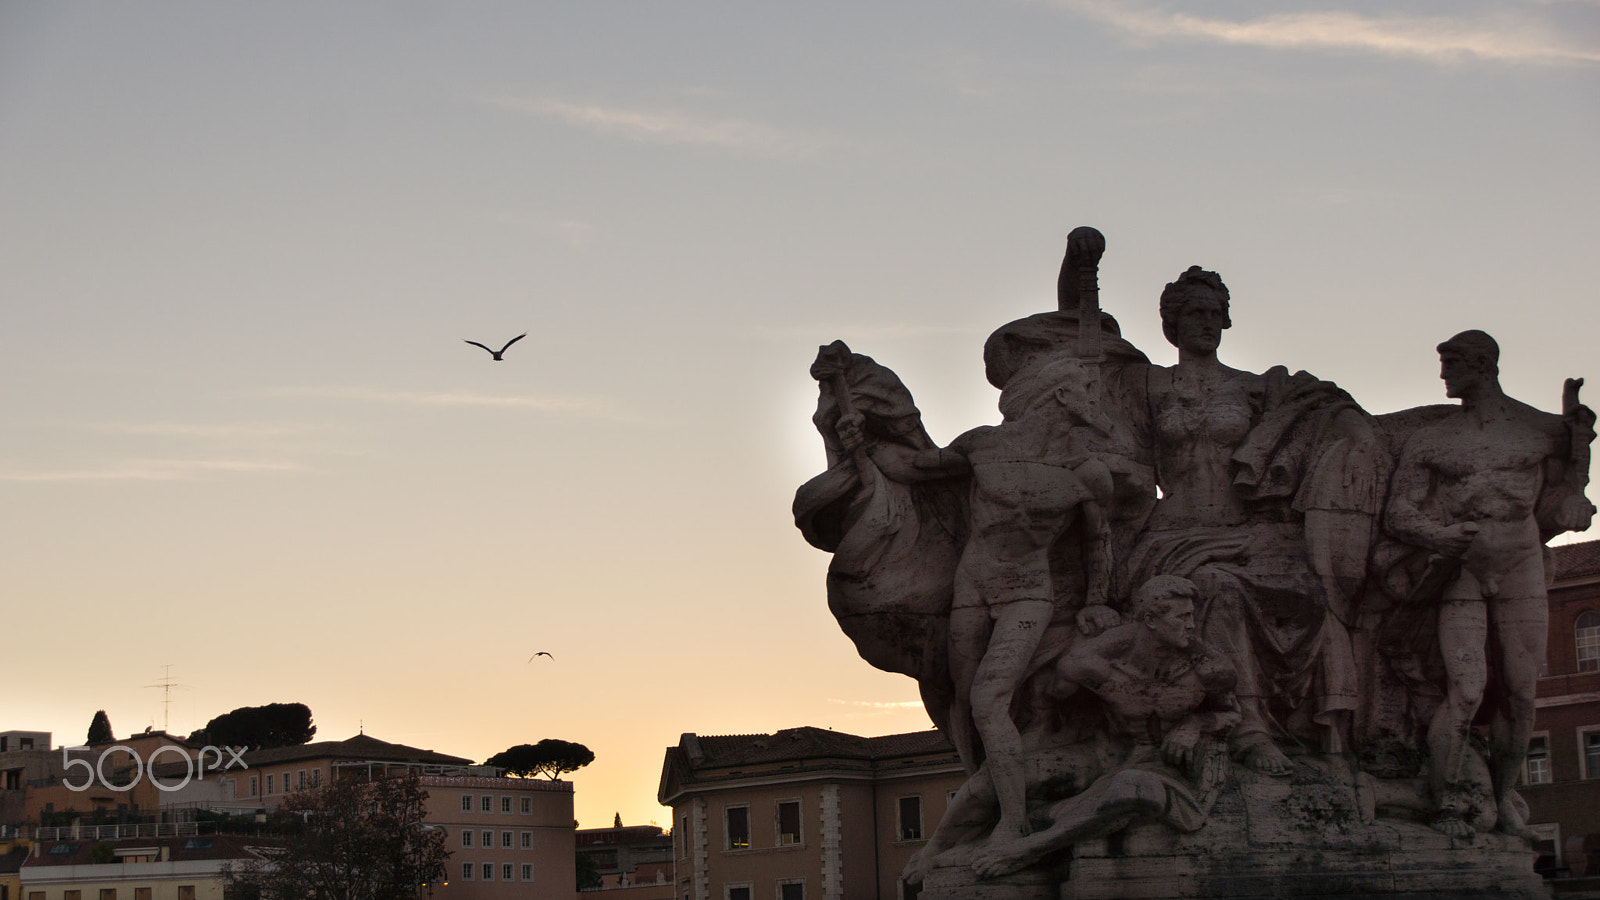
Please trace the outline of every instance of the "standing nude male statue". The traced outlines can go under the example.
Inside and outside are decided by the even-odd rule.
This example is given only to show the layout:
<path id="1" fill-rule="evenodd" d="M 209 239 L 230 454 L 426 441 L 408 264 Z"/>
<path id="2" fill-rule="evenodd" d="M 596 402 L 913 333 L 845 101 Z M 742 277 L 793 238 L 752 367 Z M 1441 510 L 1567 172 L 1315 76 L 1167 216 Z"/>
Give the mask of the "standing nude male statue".
<path id="1" fill-rule="evenodd" d="M 1434 553 L 1431 569 L 1442 574 L 1437 636 L 1447 678 L 1447 695 L 1430 722 L 1427 736 L 1434 798 L 1440 808 L 1433 827 L 1449 836 L 1470 837 L 1479 787 L 1472 775 L 1470 726 L 1485 697 L 1491 655 L 1498 661 L 1502 696 L 1489 698 L 1493 713 L 1489 761 L 1498 830 L 1526 837 L 1531 836 L 1515 805 L 1514 783 L 1524 763 L 1533 723 L 1536 680 L 1546 652 L 1548 610 L 1543 542 L 1560 531 L 1585 529 L 1594 510 L 1581 493 L 1587 474 L 1588 445 L 1594 438 L 1594 413 L 1576 402 L 1579 381 L 1568 381 L 1563 416 L 1545 413 L 1504 395 L 1498 381 L 1498 345 L 1482 331 L 1465 331 L 1437 346 L 1447 396 L 1461 400 L 1460 409 L 1414 433 L 1404 446 L 1393 483 L 1384 525 L 1393 536 Z M 1566 495 L 1551 505 L 1547 499 L 1565 488 Z"/>

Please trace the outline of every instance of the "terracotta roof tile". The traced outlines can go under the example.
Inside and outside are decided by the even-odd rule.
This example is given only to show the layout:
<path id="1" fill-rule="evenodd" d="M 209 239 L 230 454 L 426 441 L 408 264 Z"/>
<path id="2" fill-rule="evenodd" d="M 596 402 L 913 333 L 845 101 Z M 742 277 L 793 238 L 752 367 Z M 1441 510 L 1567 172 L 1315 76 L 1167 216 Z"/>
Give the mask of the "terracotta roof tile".
<path id="1" fill-rule="evenodd" d="M 473 765 L 471 760 L 384 741 L 362 734 L 343 741 L 328 741 L 254 751 L 243 755 L 244 762 L 252 768 L 291 761 L 326 758 L 410 762 L 451 765 Z"/>
<path id="2" fill-rule="evenodd" d="M 869 738 L 807 726 L 782 730 L 772 734 L 697 736 L 703 756 L 694 768 L 754 765 L 804 759 L 831 758 L 868 762 L 912 754 L 955 752 L 941 733 L 934 730 Z"/>
<path id="3" fill-rule="evenodd" d="M 1600 574 L 1600 540 L 1592 540 L 1584 542 L 1567 544 L 1554 547 L 1555 561 L 1555 576 L 1557 581 Z"/>

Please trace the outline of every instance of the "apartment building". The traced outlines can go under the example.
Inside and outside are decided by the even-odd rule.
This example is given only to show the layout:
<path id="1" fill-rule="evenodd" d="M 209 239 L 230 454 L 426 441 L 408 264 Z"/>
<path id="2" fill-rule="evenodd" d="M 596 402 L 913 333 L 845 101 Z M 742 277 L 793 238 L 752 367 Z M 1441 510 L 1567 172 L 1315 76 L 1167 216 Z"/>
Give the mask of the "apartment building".
<path id="1" fill-rule="evenodd" d="M 216 776 L 224 793 L 234 798 L 233 807 L 272 811 L 287 797 L 301 790 L 318 786 L 331 779 L 353 777 L 369 780 L 390 775 L 415 774 L 419 775 L 464 774 L 491 771 L 474 767 L 472 760 L 380 740 L 363 734 L 341 741 L 325 741 L 245 752 L 241 763 Z"/>
<path id="2" fill-rule="evenodd" d="M 1530 827 L 1543 838 L 1542 852 L 1555 857 L 1556 864 L 1576 875 L 1600 875 L 1600 540 L 1554 547 L 1554 579 L 1549 591 L 1549 633 L 1546 668 L 1537 686 L 1535 728 L 1521 790 L 1530 807 Z"/>
<path id="3" fill-rule="evenodd" d="M 667 749 L 658 794 L 660 804 L 673 808 L 676 897 L 696 900 L 912 900 L 917 890 L 900 882 L 898 875 L 938 822 L 950 797 L 966 778 L 956 753 L 939 731 L 929 731 L 868 738 L 804 726 L 768 734 L 723 736 L 683 735 L 678 745 Z"/>
<path id="4" fill-rule="evenodd" d="M 51 766 L 51 732 L 9 730 L 0 732 L 0 828 L 19 825 L 26 820 L 27 785 L 45 779 L 60 770 Z"/>
<path id="5" fill-rule="evenodd" d="M 151 765 L 184 768 L 190 766 L 198 751 L 182 738 L 149 728 L 140 733 L 90 746 L 52 747 L 49 732 L 0 731 L 0 827 L 27 824 L 56 825 L 74 821 L 113 822 L 156 815 L 166 798 L 149 775 Z"/>
<path id="6" fill-rule="evenodd" d="M 181 837 L 151 837 L 109 841 L 82 839 L 54 839 L 38 841 L 32 854 L 20 868 L 19 900 L 224 900 L 224 866 L 261 858 L 245 837 L 234 835 L 205 835 Z"/>
<path id="7" fill-rule="evenodd" d="M 472 760 L 384 741 L 362 734 L 351 738 L 244 753 L 243 764 L 222 774 L 223 790 L 235 798 L 229 806 L 243 805 L 266 812 L 277 808 L 289 795 L 333 780 L 378 778 L 414 774 L 428 794 L 425 824 L 444 828 L 451 855 L 445 879 L 429 888 L 441 900 L 494 900 L 535 897 L 571 897 L 575 892 L 573 787 L 569 781 L 500 777 L 499 769 L 473 765 Z"/>
<path id="8" fill-rule="evenodd" d="M 634 889 L 627 893 L 607 895 L 628 900 L 675 900 L 674 838 L 656 825 L 632 826 L 617 825 L 609 828 L 580 829 L 575 834 L 577 855 L 591 861 L 600 880 L 600 890 L 611 891 Z"/>
<path id="9" fill-rule="evenodd" d="M 421 785 L 429 792 L 427 823 L 445 828 L 451 855 L 446 882 L 434 891 L 434 897 L 450 900 L 490 900 L 497 898 L 539 897 L 568 898 L 576 893 L 572 783 L 539 779 L 474 776 L 422 776 Z"/>

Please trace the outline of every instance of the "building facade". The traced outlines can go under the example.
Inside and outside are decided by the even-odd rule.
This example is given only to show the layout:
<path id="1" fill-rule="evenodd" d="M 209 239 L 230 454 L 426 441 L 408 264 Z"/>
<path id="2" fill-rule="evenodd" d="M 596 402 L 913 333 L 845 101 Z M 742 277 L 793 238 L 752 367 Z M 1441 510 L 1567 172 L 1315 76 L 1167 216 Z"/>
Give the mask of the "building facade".
<path id="1" fill-rule="evenodd" d="M 19 900 L 222 900 L 224 893 L 224 866 L 260 858 L 244 837 L 235 835 L 197 835 L 185 837 L 162 837 L 107 841 L 88 839 L 43 840 L 36 843 L 32 854 L 21 867 Z"/>
<path id="2" fill-rule="evenodd" d="M 75 792 L 66 786 L 84 780 L 85 767 L 77 763 L 64 771 L 61 750 L 50 751 L 50 735 L 32 732 L 6 732 L 6 751 L 0 752 L 0 785 L 14 784 L 1 795 L 20 822 L 6 826 L 30 852 L 14 873 L 0 871 L 0 900 L 221 900 L 221 866 L 227 859 L 242 859 L 246 851 L 237 835 L 200 833 L 193 821 L 197 812 L 223 813 L 259 821 L 298 792 L 346 779 L 366 780 L 414 774 L 428 795 L 423 824 L 444 830 L 449 854 L 445 877 L 426 887 L 439 900 L 511 900 L 511 898 L 572 898 L 575 894 L 573 785 L 566 781 L 500 777 L 501 769 L 474 765 L 471 760 L 384 741 L 363 734 L 343 741 L 325 741 L 243 753 L 239 759 L 207 757 L 204 777 L 190 778 L 198 750 L 160 733 L 139 734 L 107 746 L 69 753 L 65 761 L 95 764 L 105 755 L 103 770 L 110 785 Z M 112 859 L 90 859 L 109 848 Z M 158 789 L 152 770 L 165 787 Z"/>
<path id="3" fill-rule="evenodd" d="M 666 753 L 658 800 L 673 809 L 676 896 L 685 900 L 912 900 L 917 890 L 900 882 L 899 873 L 929 835 L 966 776 L 953 747 L 936 731 L 867 738 L 809 727 L 783 730 L 771 735 L 705 736 L 686 734 Z"/>
<path id="4" fill-rule="evenodd" d="M 439 900 L 491 900 L 517 898 L 568 898 L 576 895 L 573 792 L 571 782 L 526 778 L 430 775 L 421 777 L 421 785 L 429 793 L 426 823 L 444 828 L 451 854 L 446 881 L 432 892 Z"/>
<path id="5" fill-rule="evenodd" d="M 102 824 L 158 821 L 162 807 L 170 801 L 169 793 L 159 788 L 150 773 L 157 767 L 179 772 L 197 770 L 200 751 L 181 738 L 150 728 L 140 733 L 90 746 L 52 747 L 49 732 L 0 731 L 0 829 L 30 825 L 47 827 L 72 824 Z"/>
<path id="6" fill-rule="evenodd" d="M 384 741 L 363 734 L 349 739 L 254 751 L 243 756 L 245 766 L 222 774 L 223 792 L 232 796 L 229 807 L 266 812 L 276 809 L 289 796 L 332 780 L 377 778 L 414 774 L 428 794 L 425 824 L 443 828 L 451 855 L 444 880 L 430 887 L 433 897 L 445 900 L 503 900 L 534 897 L 570 897 L 576 893 L 574 851 L 575 828 L 572 784 L 567 781 L 500 777 L 500 769 L 473 765 L 471 760 Z"/>
<path id="7" fill-rule="evenodd" d="M 634 826 L 618 826 L 608 828 L 580 829 L 575 834 L 577 855 L 589 859 L 601 881 L 598 890 L 612 891 L 634 889 L 625 895 L 628 900 L 675 900 L 675 861 L 673 836 L 656 825 Z"/>
<path id="8" fill-rule="evenodd" d="M 1600 540 L 1553 547 L 1554 579 L 1549 592 L 1549 633 L 1546 669 L 1538 683 L 1536 720 L 1521 792 L 1530 806 L 1530 826 L 1542 837 L 1542 853 L 1555 857 L 1555 864 L 1575 875 L 1600 875 Z"/>

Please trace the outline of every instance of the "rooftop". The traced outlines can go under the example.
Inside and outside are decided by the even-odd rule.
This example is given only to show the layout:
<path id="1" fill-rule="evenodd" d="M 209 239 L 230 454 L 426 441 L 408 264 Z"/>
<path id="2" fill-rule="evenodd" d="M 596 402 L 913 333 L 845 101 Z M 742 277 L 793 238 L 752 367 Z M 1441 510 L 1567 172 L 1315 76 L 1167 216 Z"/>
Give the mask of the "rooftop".
<path id="1" fill-rule="evenodd" d="M 864 737 L 808 726 L 781 730 L 773 734 L 702 736 L 691 733 L 682 734 L 678 746 L 668 747 L 657 799 L 665 804 L 689 783 L 740 776 L 739 771 L 711 772 L 706 770 L 728 770 L 744 767 L 797 763 L 808 769 L 844 769 L 864 772 L 887 769 L 890 763 L 899 762 L 902 766 L 921 756 L 924 763 L 957 765 L 955 749 L 942 733 L 932 730 L 875 737 Z"/>
<path id="2" fill-rule="evenodd" d="M 829 758 L 874 761 L 911 755 L 954 753 L 954 748 L 940 732 L 933 730 L 873 737 L 861 737 L 841 732 L 806 726 L 778 731 L 774 734 L 711 736 L 685 735 L 680 745 L 689 754 L 694 768 L 771 763 L 803 759 Z M 699 750 L 690 749 L 691 743 Z"/>
<path id="3" fill-rule="evenodd" d="M 473 765 L 472 760 L 384 741 L 361 734 L 342 741 L 327 741 L 247 752 L 243 757 L 245 763 L 252 768 L 301 760 L 324 759 L 397 762 L 463 766 Z"/>
<path id="4" fill-rule="evenodd" d="M 1600 540 L 1592 540 L 1583 542 L 1567 544 L 1553 547 L 1555 562 L 1555 580 L 1559 581 L 1600 575 Z"/>

